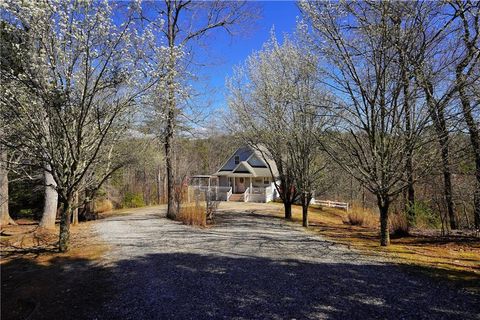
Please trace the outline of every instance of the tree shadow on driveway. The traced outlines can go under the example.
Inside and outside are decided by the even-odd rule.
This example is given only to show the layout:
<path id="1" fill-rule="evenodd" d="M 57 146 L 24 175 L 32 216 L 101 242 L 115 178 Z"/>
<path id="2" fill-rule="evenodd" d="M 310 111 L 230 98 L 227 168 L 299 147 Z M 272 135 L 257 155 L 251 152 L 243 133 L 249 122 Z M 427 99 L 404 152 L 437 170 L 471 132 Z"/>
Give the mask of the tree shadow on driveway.
<path id="1" fill-rule="evenodd" d="M 277 260 L 255 257 L 239 257 L 182 253 L 152 254 L 129 260 L 122 260 L 111 266 L 101 266 L 85 260 L 60 258 L 54 259 L 49 266 L 37 264 L 29 260 L 19 259 L 2 265 L 2 319 L 64 319 L 327 319 L 477 319 L 480 311 L 479 296 L 464 292 L 446 283 L 402 272 L 394 265 L 366 265 L 300 262 L 296 260 Z"/>
<path id="2" fill-rule="evenodd" d="M 300 262 L 296 260 L 274 260 L 255 257 L 246 258 L 215 256 L 184 253 L 166 254 L 151 254 L 139 259 L 120 261 L 114 271 L 118 290 L 114 299 L 108 302 L 98 314 L 99 318 L 108 317 L 127 319 L 208 319 L 212 318 L 235 319 L 367 319 L 375 318 L 390 319 L 477 319 L 480 311 L 478 296 L 457 290 L 445 283 L 413 275 L 406 276 L 395 265 L 366 265 L 314 263 Z"/>

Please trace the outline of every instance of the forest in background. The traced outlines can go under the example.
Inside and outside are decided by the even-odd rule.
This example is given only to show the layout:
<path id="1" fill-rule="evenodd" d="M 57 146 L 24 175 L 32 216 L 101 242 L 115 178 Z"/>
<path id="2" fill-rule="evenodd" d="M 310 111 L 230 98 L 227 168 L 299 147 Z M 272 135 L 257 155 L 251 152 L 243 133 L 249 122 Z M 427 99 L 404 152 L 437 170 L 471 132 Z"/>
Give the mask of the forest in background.
<path id="1" fill-rule="evenodd" d="M 88 212 L 80 212 L 80 220 L 92 218 L 88 213 L 101 213 L 108 210 L 146 206 L 166 203 L 166 183 L 165 168 L 161 147 L 153 138 L 130 138 L 124 145 L 134 156 L 131 162 L 117 171 L 103 186 L 95 198 L 96 208 L 91 207 Z M 224 162 L 243 142 L 231 135 L 217 135 L 210 138 L 185 140 L 178 152 L 178 157 L 189 161 L 183 161 L 181 170 L 184 176 L 211 174 L 217 171 Z M 454 200 L 456 211 L 456 218 L 461 229 L 474 229 L 473 202 L 473 192 L 475 183 L 474 164 L 469 148 L 468 138 L 465 134 L 457 134 L 452 154 L 456 155 L 452 162 Z M 44 204 L 44 179 L 42 171 L 31 171 L 28 178 L 14 173 L 10 175 L 10 213 L 13 219 L 27 218 L 41 220 Z M 446 220 L 446 208 L 444 199 L 441 167 L 437 165 L 430 175 L 416 184 L 417 199 L 415 208 L 418 228 L 440 229 L 443 221 L 448 232 Z M 376 209 L 376 197 L 344 170 L 332 161 L 328 167 L 325 191 L 315 196 L 319 199 L 347 202 L 357 208 Z M 394 213 L 404 214 L 405 202 L 405 194 L 401 194 L 394 203 Z M 440 163 L 438 158 L 435 163 Z"/>

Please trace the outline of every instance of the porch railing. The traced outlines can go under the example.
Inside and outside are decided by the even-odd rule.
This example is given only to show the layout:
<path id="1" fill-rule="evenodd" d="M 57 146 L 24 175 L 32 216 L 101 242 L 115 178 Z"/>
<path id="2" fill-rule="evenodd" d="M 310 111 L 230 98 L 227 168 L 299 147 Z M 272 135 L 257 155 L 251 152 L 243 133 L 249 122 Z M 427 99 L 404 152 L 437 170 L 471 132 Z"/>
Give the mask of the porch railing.
<path id="1" fill-rule="evenodd" d="M 249 187 L 245 190 L 244 195 L 244 202 L 248 202 L 250 197 L 250 187 Z"/>
<path id="2" fill-rule="evenodd" d="M 202 191 L 214 191 L 218 193 L 223 193 L 227 192 L 233 188 L 229 187 L 213 186 L 197 186 L 194 185 L 190 186 L 192 189 Z"/>
<path id="3" fill-rule="evenodd" d="M 230 197 L 232 194 L 232 187 L 212 186 L 200 186 L 190 185 L 188 190 L 192 190 L 195 195 L 198 192 L 204 193 L 213 200 L 224 200 L 228 201 Z M 190 195 L 189 198 L 190 200 Z"/>
<path id="4" fill-rule="evenodd" d="M 265 198 L 266 202 L 272 201 L 274 197 L 274 193 L 273 195 L 274 190 L 273 186 L 268 186 L 270 187 L 265 188 Z"/>
<path id="5" fill-rule="evenodd" d="M 251 193 L 254 194 L 265 194 L 265 189 L 267 188 L 261 187 L 252 187 L 251 189 Z"/>

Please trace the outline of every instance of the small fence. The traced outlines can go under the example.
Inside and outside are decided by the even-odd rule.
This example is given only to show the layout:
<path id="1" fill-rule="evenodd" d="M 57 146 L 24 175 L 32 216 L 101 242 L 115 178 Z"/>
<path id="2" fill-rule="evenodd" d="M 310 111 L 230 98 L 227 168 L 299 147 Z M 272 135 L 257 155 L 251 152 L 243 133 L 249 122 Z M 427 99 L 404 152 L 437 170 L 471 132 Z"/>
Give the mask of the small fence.
<path id="1" fill-rule="evenodd" d="M 232 187 L 208 186 L 197 186 L 193 185 L 188 187 L 188 202 L 198 197 L 199 193 L 203 193 L 207 196 L 212 200 L 219 201 L 229 201 L 233 193 L 232 191 Z M 268 202 L 273 200 L 277 197 L 276 190 L 272 185 L 268 187 L 248 187 L 243 193 L 243 202 Z"/>
<path id="2" fill-rule="evenodd" d="M 343 209 L 343 210 L 348 211 L 350 208 L 349 203 L 344 202 L 340 202 L 325 200 L 320 200 L 312 199 L 310 204 L 319 205 L 323 207 L 327 207 Z"/>
<path id="3" fill-rule="evenodd" d="M 232 187 L 206 186 L 189 186 L 188 197 L 188 201 L 192 200 L 196 197 L 198 197 L 199 193 L 203 193 L 211 199 L 209 200 L 222 201 L 228 201 L 228 200 L 232 193 Z"/>

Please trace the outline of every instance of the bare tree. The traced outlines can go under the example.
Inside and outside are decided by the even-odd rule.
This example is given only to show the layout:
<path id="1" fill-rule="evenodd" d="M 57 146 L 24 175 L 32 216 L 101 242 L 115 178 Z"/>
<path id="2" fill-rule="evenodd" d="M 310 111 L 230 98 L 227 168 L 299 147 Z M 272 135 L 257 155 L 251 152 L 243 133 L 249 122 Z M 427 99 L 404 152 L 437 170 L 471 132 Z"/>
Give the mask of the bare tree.
<path id="1" fill-rule="evenodd" d="M 479 147 L 475 147 L 478 134 L 471 112 L 470 99 L 467 94 L 478 80 L 472 75 L 479 60 L 478 45 L 479 40 L 478 27 L 479 6 L 478 2 L 468 1 L 437 2 L 426 3 L 420 2 L 411 3 L 414 11 L 409 20 L 416 28 L 411 30 L 417 37 L 410 42 L 416 47 L 407 54 L 408 62 L 412 66 L 416 81 L 423 90 L 440 147 L 441 163 L 444 185 L 444 193 L 450 228 L 455 230 L 458 226 L 455 215 L 452 180 L 452 162 L 450 152 L 450 133 L 449 122 L 459 122 L 458 113 L 463 113 L 469 131 L 475 155 Z M 456 101 L 458 94 L 461 110 L 457 110 Z"/>
<path id="2" fill-rule="evenodd" d="M 159 48 L 166 53 L 165 73 L 159 86 L 160 91 L 163 97 L 158 102 L 160 111 L 157 115 L 162 121 L 161 136 L 165 150 L 165 155 L 167 182 L 167 217 L 174 219 L 176 215 L 174 205 L 174 159 L 173 148 L 175 135 L 179 128 L 179 122 L 182 115 L 182 105 L 188 97 L 188 92 L 185 81 L 191 66 L 192 55 L 196 50 L 195 43 L 217 29 L 221 29 L 230 34 L 235 33 L 235 27 L 240 26 L 254 16 L 253 11 L 248 10 L 253 6 L 242 1 L 230 2 L 218 1 L 198 2 L 186 0 L 166 0 L 162 2 L 156 2 L 144 10 L 143 18 L 153 24 L 153 28 L 158 30 L 158 34 L 167 42 L 165 47 Z M 162 21 L 164 16 L 167 21 Z"/>
<path id="3" fill-rule="evenodd" d="M 338 99 L 338 116 L 341 120 L 335 131 L 331 132 L 330 143 L 327 147 L 329 155 L 376 196 L 380 215 L 381 245 L 385 246 L 389 244 L 389 232 L 388 224 L 390 204 L 396 195 L 404 190 L 408 183 L 405 175 L 409 162 L 405 156 L 414 153 L 425 156 L 429 153 L 424 149 L 418 152 L 425 144 L 421 135 L 427 122 L 421 106 L 412 105 L 410 109 L 406 109 L 401 94 L 404 84 L 399 76 L 398 54 L 390 35 L 395 32 L 395 23 L 389 18 L 397 14 L 393 3 L 383 2 L 343 2 L 337 3 L 315 2 L 301 2 L 300 7 L 313 30 L 313 40 L 321 55 L 325 57 L 328 64 L 325 68 L 326 84 L 331 86 Z M 410 114 L 410 128 L 407 139 L 404 125 L 408 110 Z"/>
<path id="4" fill-rule="evenodd" d="M 480 66 L 480 3 L 475 1 L 454 1 L 449 4 L 458 18 L 460 26 L 458 34 L 460 41 L 460 46 L 463 50 L 457 61 L 455 68 L 455 85 L 458 92 L 462 113 L 469 132 L 470 140 L 474 155 L 476 183 L 474 194 L 474 213 L 475 227 L 480 230 L 480 123 L 479 118 L 474 116 L 474 106 L 480 104 L 478 100 L 475 102 L 474 88 L 480 88 L 480 74 L 477 73 Z"/>
<path id="5" fill-rule="evenodd" d="M 391 17 L 395 28 L 391 34 L 392 38 L 392 42 L 398 53 L 398 62 L 402 84 L 402 90 L 400 94 L 403 96 L 403 106 L 405 113 L 405 139 L 410 139 L 412 131 L 412 105 L 418 102 L 416 95 L 417 90 L 414 80 L 414 73 L 408 59 L 407 55 L 412 49 L 412 43 L 415 43 L 415 38 L 417 34 L 415 32 L 411 32 L 412 24 L 408 22 L 402 21 L 402 17 L 409 16 L 415 16 L 414 11 L 416 6 L 406 5 L 398 3 L 394 9 L 399 13 Z M 409 149 L 405 155 L 406 159 L 406 172 L 407 185 L 404 191 L 405 195 L 405 207 L 404 209 L 407 214 L 408 228 L 415 226 L 415 199 L 413 154 Z M 409 145 L 409 140 L 405 142 Z"/>
<path id="6" fill-rule="evenodd" d="M 303 210 L 303 225 L 308 228 L 308 206 L 324 167 L 320 157 L 317 139 L 325 128 L 327 121 L 325 91 L 318 87 L 318 66 L 316 56 L 298 42 L 286 38 L 281 46 L 272 34 L 270 41 L 265 44 L 262 50 L 250 56 L 242 67 L 237 68 L 235 76 L 227 82 L 230 91 L 229 104 L 232 113 L 229 124 L 245 142 L 273 160 L 279 173 L 277 177 L 272 170 L 273 179 L 285 207 L 285 219 L 291 219 L 291 205 L 299 195 Z"/>

